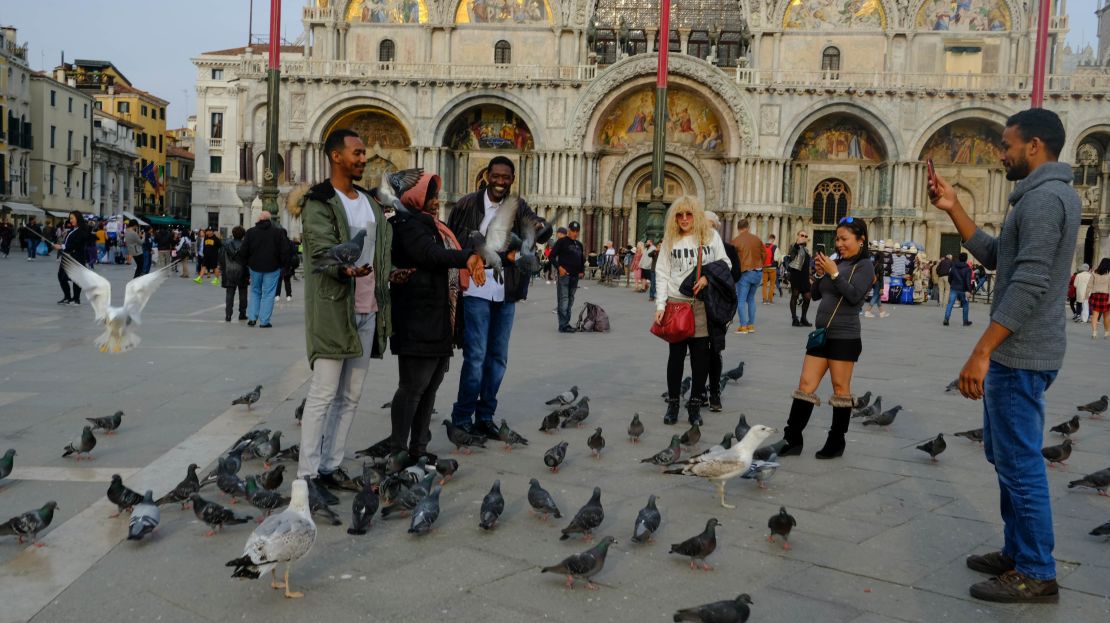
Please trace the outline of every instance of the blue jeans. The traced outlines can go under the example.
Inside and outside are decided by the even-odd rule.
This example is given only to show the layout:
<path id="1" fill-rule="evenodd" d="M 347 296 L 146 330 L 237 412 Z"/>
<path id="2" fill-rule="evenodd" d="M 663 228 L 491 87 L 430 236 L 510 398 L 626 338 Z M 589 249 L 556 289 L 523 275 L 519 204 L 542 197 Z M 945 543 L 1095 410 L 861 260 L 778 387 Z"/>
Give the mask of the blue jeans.
<path id="1" fill-rule="evenodd" d="M 250 270 L 250 294 L 248 298 L 247 316 L 249 321 L 257 321 L 261 324 L 269 324 L 271 319 L 274 305 L 274 299 L 280 279 L 281 271 L 261 272 Z"/>
<path id="2" fill-rule="evenodd" d="M 742 272 L 736 284 L 738 306 L 739 326 L 754 325 L 756 312 L 755 297 L 756 292 L 760 290 L 762 281 L 762 269 Z"/>
<path id="3" fill-rule="evenodd" d="M 650 279 L 649 294 L 649 298 L 653 300 L 656 298 L 656 271 L 652 269 Z"/>
<path id="4" fill-rule="evenodd" d="M 452 413 L 452 420 L 455 425 L 470 424 L 474 415 L 480 420 L 492 422 L 497 406 L 497 394 L 507 368 L 508 346 L 514 318 L 515 303 L 491 301 L 476 297 L 463 297 L 463 364 L 461 369 L 458 394 Z"/>
<path id="5" fill-rule="evenodd" d="M 954 304 L 958 299 L 961 303 L 961 307 L 963 318 L 963 323 L 969 323 L 969 305 L 967 295 L 967 293 L 962 291 L 950 291 L 944 318 L 948 321 L 953 310 Z"/>
<path id="6" fill-rule="evenodd" d="M 1004 543 L 1002 551 L 1016 561 L 1016 571 L 1039 580 L 1054 579 L 1056 575 L 1053 557 L 1054 539 L 1050 499 L 1045 464 L 1041 454 L 1045 411 L 1044 396 L 1059 372 L 1016 369 L 992 361 L 985 381 L 984 410 L 984 447 L 987 460 L 994 465 L 999 482 L 1001 514 L 1004 524 Z"/>
<path id="7" fill-rule="evenodd" d="M 872 307 L 881 307 L 882 302 L 881 300 L 884 283 L 882 277 L 879 277 L 872 288 L 872 293 L 868 304 Z"/>
<path id="8" fill-rule="evenodd" d="M 565 330 L 571 327 L 570 323 L 571 315 L 574 303 L 574 298 L 579 279 L 577 275 L 567 274 L 558 278 L 557 285 L 557 307 L 559 330 Z"/>
<path id="9" fill-rule="evenodd" d="M 40 242 L 37 240 L 29 240 L 26 249 L 28 258 L 32 259 L 36 258 L 37 252 L 37 246 Z"/>

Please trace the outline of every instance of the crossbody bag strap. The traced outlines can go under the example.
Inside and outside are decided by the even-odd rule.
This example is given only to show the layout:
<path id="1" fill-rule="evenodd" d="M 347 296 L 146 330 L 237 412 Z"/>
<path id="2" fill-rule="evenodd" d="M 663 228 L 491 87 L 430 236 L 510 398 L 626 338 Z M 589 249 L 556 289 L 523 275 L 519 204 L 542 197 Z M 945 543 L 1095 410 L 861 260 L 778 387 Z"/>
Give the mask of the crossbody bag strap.
<path id="1" fill-rule="evenodd" d="M 702 256 L 703 246 L 699 241 L 698 246 L 697 267 L 697 271 L 696 273 L 697 277 L 695 284 L 701 278 L 702 260 Z"/>
<path id="2" fill-rule="evenodd" d="M 833 320 L 844 298 L 843 294 L 839 299 L 826 325 L 826 330 L 830 327 Z M 858 265 L 859 264 L 855 264 L 850 272 L 849 281 L 850 282 Z"/>

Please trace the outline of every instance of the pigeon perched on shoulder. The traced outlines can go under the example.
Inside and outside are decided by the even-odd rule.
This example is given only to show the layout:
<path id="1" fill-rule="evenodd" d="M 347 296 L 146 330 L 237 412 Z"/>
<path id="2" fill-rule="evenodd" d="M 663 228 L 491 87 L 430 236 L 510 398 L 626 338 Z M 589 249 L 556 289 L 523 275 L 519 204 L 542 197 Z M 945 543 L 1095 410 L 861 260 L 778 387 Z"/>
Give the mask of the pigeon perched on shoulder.
<path id="1" fill-rule="evenodd" d="M 551 399 L 545 402 L 546 405 L 567 405 L 573 403 L 578 397 L 579 390 L 577 384 L 568 390 L 563 392 Z"/>
<path id="2" fill-rule="evenodd" d="M 634 413 L 633 418 L 628 427 L 628 434 L 632 443 L 639 443 L 641 437 L 645 429 L 641 421 L 638 413 Z"/>
<path id="3" fill-rule="evenodd" d="M 476 447 L 485 448 L 486 437 L 469 433 L 465 430 L 453 424 L 450 420 L 444 419 L 442 423 L 445 425 L 448 439 L 456 448 L 455 453 L 460 451 L 464 454 L 468 454 L 472 453 L 471 447 Z"/>
<path id="4" fill-rule="evenodd" d="M 143 496 L 135 491 L 127 487 L 122 482 L 122 477 L 118 474 L 113 474 L 106 494 L 108 499 L 117 506 L 117 513 L 109 516 L 112 518 L 118 517 L 125 510 L 131 511 L 134 506 L 142 501 Z"/>
<path id="5" fill-rule="evenodd" d="M 263 385 L 257 385 L 253 390 L 235 399 L 231 403 L 233 406 L 243 404 L 247 405 L 248 411 L 252 405 L 259 401 Z"/>
<path id="6" fill-rule="evenodd" d="M 83 454 L 87 460 L 93 460 L 90 454 L 93 448 L 96 446 L 97 440 L 93 434 L 90 426 L 84 426 L 81 435 L 68 444 L 64 449 L 63 457 L 67 457 L 76 453 L 75 459 L 81 461 Z"/>
<path id="7" fill-rule="evenodd" d="M 563 428 L 568 428 L 572 426 L 577 427 L 581 427 L 582 422 L 588 417 L 590 412 L 589 405 L 589 397 L 581 397 L 578 402 L 574 404 L 572 408 L 565 412 L 565 418 L 560 426 Z"/>
<path id="8" fill-rule="evenodd" d="M 780 506 L 779 512 L 768 520 L 768 528 L 771 530 L 767 541 L 773 543 L 776 535 L 782 536 L 785 551 L 791 549 L 788 539 L 791 531 L 797 524 L 796 519 L 786 511 L 785 506 Z"/>
<path id="9" fill-rule="evenodd" d="M 935 438 L 915 447 L 916 448 L 929 454 L 933 463 L 937 462 L 936 458 L 940 453 L 944 452 L 947 446 L 942 433 Z"/>
<path id="10" fill-rule="evenodd" d="M 1050 430 L 1068 437 L 1079 430 L 1080 426 L 1080 417 L 1076 415 L 1071 418 L 1071 419 L 1053 427 Z"/>
<path id="11" fill-rule="evenodd" d="M 587 440 L 588 447 L 593 451 L 595 459 L 600 459 L 601 451 L 605 446 L 605 440 L 602 434 L 602 427 L 597 427 Z"/>
<path id="12" fill-rule="evenodd" d="M 14 458 L 17 454 L 15 449 L 8 449 L 0 459 L 0 481 L 9 476 L 12 472 L 14 468 Z"/>
<path id="13" fill-rule="evenodd" d="M 653 535 L 658 529 L 661 523 L 661 514 L 658 509 L 656 503 L 657 498 L 654 494 L 649 496 L 647 504 L 639 511 L 635 522 L 633 535 L 631 539 L 633 543 L 649 543 L 654 541 Z"/>
<path id="14" fill-rule="evenodd" d="M 402 215 L 411 215 L 410 210 L 401 203 L 400 199 L 406 192 L 417 185 L 423 174 L 423 168 L 411 168 L 393 172 L 383 171 L 379 185 L 370 191 L 372 195 L 386 210 L 391 209 Z"/>
<path id="15" fill-rule="evenodd" d="M 564 441 L 557 444 L 545 452 L 543 459 L 545 464 L 553 473 L 557 473 L 561 464 L 563 463 L 569 443 Z"/>
<path id="16" fill-rule="evenodd" d="M 37 540 L 38 533 L 45 529 L 52 523 L 54 512 L 57 508 L 57 502 L 49 501 L 40 508 L 26 512 L 12 518 L 0 525 L 0 536 L 8 535 L 17 536 L 18 543 L 23 544 L 25 537 L 35 546 L 40 548 L 44 545 Z"/>
<path id="17" fill-rule="evenodd" d="M 712 518 L 707 521 L 704 531 L 680 543 L 671 545 L 670 553 L 682 555 L 690 558 L 690 568 L 695 570 L 698 568 L 697 561 L 701 561 L 702 570 L 709 571 L 714 569 L 704 560 L 715 551 L 717 544 L 715 528 L 721 524 L 716 518 Z"/>
<path id="18" fill-rule="evenodd" d="M 874 403 L 871 404 L 864 408 L 857 411 L 851 415 L 851 419 L 873 417 L 883 412 L 881 404 L 882 398 L 881 396 L 877 396 Z"/>
<path id="19" fill-rule="evenodd" d="M 285 597 L 292 598 L 303 597 L 302 593 L 289 591 L 289 572 L 291 564 L 302 557 L 310 551 L 316 538 L 316 527 L 311 517 L 308 500 L 308 485 L 302 478 L 293 482 L 290 506 L 280 513 L 266 518 L 254 531 L 248 539 L 242 556 L 228 562 L 226 566 L 235 567 L 232 577 L 257 579 L 267 571 L 271 571 L 274 581 L 272 585 L 275 589 L 285 588 Z M 283 583 L 276 583 L 276 566 L 283 562 L 287 563 Z"/>
<path id="20" fill-rule="evenodd" d="M 962 437 L 977 443 L 982 444 L 983 442 L 983 436 L 984 428 L 979 428 L 977 429 L 973 429 L 966 431 L 954 433 L 956 437 Z"/>
<path id="21" fill-rule="evenodd" d="M 560 411 L 556 410 L 551 412 L 543 418 L 539 431 L 542 432 L 549 433 L 559 428 L 562 419 Z"/>
<path id="22" fill-rule="evenodd" d="M 506 420 L 502 417 L 498 435 L 500 440 L 504 445 L 504 449 L 511 451 L 514 445 L 528 445 L 528 440 L 510 428 Z"/>
<path id="23" fill-rule="evenodd" d="M 105 331 L 93 341 L 100 352 L 123 353 L 137 346 L 141 340 L 134 330 L 141 322 L 141 314 L 153 294 L 169 275 L 169 265 L 131 280 L 126 284 L 123 306 L 111 306 L 111 284 L 108 279 L 82 264 L 67 254 L 62 253 L 62 269 L 71 280 L 81 287 L 94 314 L 95 323 L 104 325 Z"/>
<path id="24" fill-rule="evenodd" d="M 410 526 L 407 533 L 419 535 L 426 534 L 432 530 L 434 523 L 438 518 L 440 511 L 439 497 L 443 487 L 435 486 L 430 493 L 420 500 L 411 515 Z"/>
<path id="25" fill-rule="evenodd" d="M 374 489 L 374 485 L 365 478 L 362 487 L 354 497 L 352 503 L 352 522 L 346 533 L 353 535 L 361 535 L 366 534 L 372 523 L 372 519 L 379 507 L 380 501 L 378 493 Z"/>
<path id="26" fill-rule="evenodd" d="M 1087 404 L 1076 407 L 1078 410 L 1090 413 L 1092 417 L 1098 418 L 1110 408 L 1110 399 L 1104 394 L 1100 399 Z"/>
<path id="27" fill-rule="evenodd" d="M 651 463 L 658 466 L 665 467 L 670 465 L 678 460 L 681 455 L 681 443 L 679 435 L 672 435 L 671 441 L 669 446 L 652 456 L 641 460 L 640 463 Z"/>
<path id="28" fill-rule="evenodd" d="M 484 530 L 492 530 L 495 526 L 505 507 L 505 501 L 500 490 L 500 480 L 495 480 L 490 490 L 483 499 L 480 509 L 479 527 Z"/>
<path id="29" fill-rule="evenodd" d="M 156 529 L 160 521 L 160 510 L 154 502 L 151 490 L 147 490 L 142 501 L 133 508 L 130 518 L 127 540 L 139 540 Z"/>
<path id="30" fill-rule="evenodd" d="M 186 477 L 171 491 L 157 500 L 154 504 L 159 507 L 165 504 L 174 503 L 180 503 L 182 511 L 186 508 L 186 504 L 190 501 L 192 495 L 199 492 L 199 480 L 197 474 L 197 467 L 196 463 L 188 465 Z"/>
<path id="31" fill-rule="evenodd" d="M 898 413 L 903 407 L 898 405 L 888 410 L 882 412 L 876 415 L 864 419 L 862 423 L 865 426 L 876 425 L 886 429 L 895 419 Z"/>
<path id="32" fill-rule="evenodd" d="M 537 479 L 533 478 L 529 481 L 530 487 L 527 496 L 529 504 L 533 510 L 542 520 L 546 520 L 548 515 L 558 518 L 562 516 L 555 502 L 549 492 L 542 487 Z"/>
<path id="33" fill-rule="evenodd" d="M 193 493 L 190 498 L 195 517 L 210 527 L 210 531 L 204 536 L 209 537 L 213 536 L 226 525 L 237 525 L 246 523 L 252 520 L 253 516 L 239 516 L 229 509 L 213 501 L 206 500 L 197 493 Z"/>
<path id="34" fill-rule="evenodd" d="M 1048 463 L 1048 467 L 1054 467 L 1055 464 L 1066 465 L 1065 461 L 1069 458 L 1072 452 L 1072 442 L 1070 438 L 1066 438 L 1061 444 L 1054 446 L 1049 446 L 1042 449 L 1042 455 Z"/>
<path id="35" fill-rule="evenodd" d="M 605 536 L 592 548 L 584 552 L 567 557 L 558 564 L 541 568 L 541 573 L 559 573 L 567 576 L 567 587 L 573 589 L 573 583 L 575 578 L 587 580 L 586 588 L 595 591 L 598 587 L 592 583 L 591 579 L 603 569 L 609 547 L 617 541 L 613 536 Z"/>
<path id="36" fill-rule="evenodd" d="M 593 530 L 597 528 L 604 519 L 604 513 L 600 498 L 601 494 L 600 487 L 595 486 L 591 497 L 585 505 L 579 509 L 567 527 L 562 530 L 561 540 L 568 540 L 572 534 L 582 534 L 586 540 L 591 540 Z"/>
<path id="37" fill-rule="evenodd" d="M 719 601 L 679 610 L 673 616 L 673 622 L 712 623 L 746 623 L 750 616 L 750 605 L 754 603 L 748 594 L 740 594 L 736 599 Z"/>
<path id="38" fill-rule="evenodd" d="M 1100 496 L 1108 496 L 1108 490 L 1110 490 L 1110 467 L 1099 471 L 1088 474 L 1082 478 L 1072 481 L 1068 484 L 1068 488 L 1083 487 L 1096 489 Z"/>
<path id="39" fill-rule="evenodd" d="M 108 435 L 112 435 L 120 426 L 124 412 L 122 411 L 116 411 L 113 415 L 93 418 L 86 418 L 92 425 L 93 431 L 101 431 Z"/>
<path id="40" fill-rule="evenodd" d="M 872 391 L 867 391 L 863 396 L 857 398 L 853 406 L 857 410 L 862 409 L 867 407 L 870 403 L 872 395 Z"/>

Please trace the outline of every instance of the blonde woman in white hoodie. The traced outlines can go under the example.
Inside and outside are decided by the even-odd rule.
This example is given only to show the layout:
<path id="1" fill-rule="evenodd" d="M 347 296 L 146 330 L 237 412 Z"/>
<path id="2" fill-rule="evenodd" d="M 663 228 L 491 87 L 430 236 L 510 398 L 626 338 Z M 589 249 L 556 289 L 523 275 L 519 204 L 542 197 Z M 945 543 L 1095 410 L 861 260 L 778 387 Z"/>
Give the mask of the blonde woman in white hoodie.
<path id="1" fill-rule="evenodd" d="M 700 407 L 706 403 L 705 389 L 713 354 L 704 305 L 700 300 L 685 297 L 678 291 L 684 280 L 698 268 L 699 246 L 701 250 L 701 266 L 723 259 L 731 266 L 720 236 L 707 220 L 703 206 L 695 197 L 683 196 L 676 200 L 667 212 L 663 238 L 656 265 L 656 284 L 657 288 L 655 322 L 661 324 L 667 302 L 685 302 L 693 305 L 695 331 L 693 337 L 676 344 L 671 344 L 667 367 L 668 406 L 664 419 L 664 424 L 674 424 L 678 417 L 681 382 L 687 351 L 690 355 L 693 381 L 687 406 L 688 418 L 691 423 L 701 423 Z M 694 286 L 695 296 L 708 285 L 708 279 L 703 275 Z"/>

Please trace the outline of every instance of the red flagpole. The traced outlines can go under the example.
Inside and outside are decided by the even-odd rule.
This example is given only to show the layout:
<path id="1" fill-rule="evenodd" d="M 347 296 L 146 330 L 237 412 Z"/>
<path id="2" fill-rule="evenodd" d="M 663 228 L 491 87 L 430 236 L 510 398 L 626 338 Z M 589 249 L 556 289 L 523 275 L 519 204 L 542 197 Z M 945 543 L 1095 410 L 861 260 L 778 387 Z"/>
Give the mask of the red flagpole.
<path id="1" fill-rule="evenodd" d="M 1040 0 L 1039 13 L 1035 45 L 1035 54 L 1033 70 L 1033 82 L 1031 98 L 1032 108 L 1042 108 L 1045 88 L 1049 23 L 1051 18 L 1051 0 Z"/>
<path id="2" fill-rule="evenodd" d="M 662 0 L 660 4 L 660 25 L 658 38 L 659 42 L 657 73 L 657 88 L 664 89 L 667 87 L 667 79 L 670 32 L 669 25 L 670 0 Z"/>

